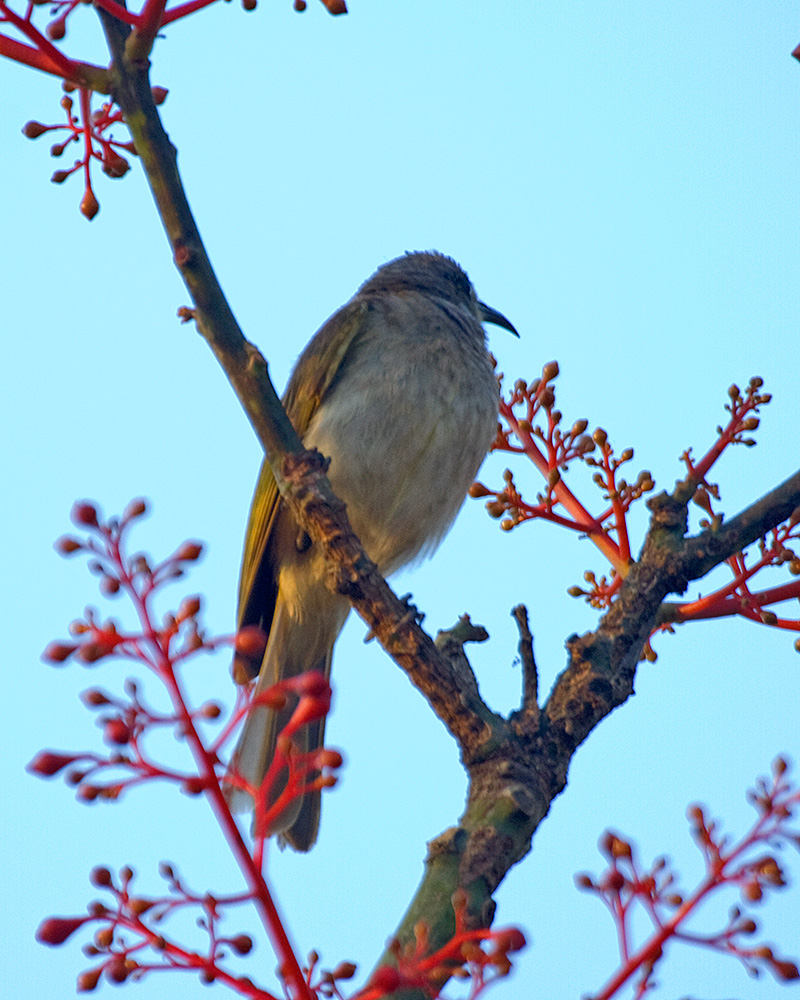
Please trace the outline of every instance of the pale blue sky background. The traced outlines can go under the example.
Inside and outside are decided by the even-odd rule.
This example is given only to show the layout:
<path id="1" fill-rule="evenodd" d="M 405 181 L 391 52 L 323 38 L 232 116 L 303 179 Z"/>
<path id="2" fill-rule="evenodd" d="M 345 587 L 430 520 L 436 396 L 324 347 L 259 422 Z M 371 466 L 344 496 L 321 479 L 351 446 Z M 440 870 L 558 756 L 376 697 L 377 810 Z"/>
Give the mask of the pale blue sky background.
<path id="1" fill-rule="evenodd" d="M 438 248 L 464 263 L 482 298 L 512 318 L 523 338 L 489 331 L 502 371 L 530 379 L 553 357 L 560 361 L 559 402 L 566 415 L 600 424 L 667 488 L 680 473 L 680 451 L 709 445 L 731 383 L 759 373 L 776 398 L 764 413 L 759 448 L 729 453 L 715 473 L 730 514 L 798 467 L 797 311 L 800 66 L 788 55 L 800 38 L 799 6 L 709 2 L 505 3 L 352 0 L 350 17 L 332 19 L 315 3 L 300 17 L 286 0 L 264 0 L 254 15 L 223 4 L 170 29 L 155 52 L 153 81 L 171 88 L 163 112 L 204 237 L 239 320 L 268 357 L 279 388 L 308 336 L 378 265 L 408 249 Z M 18 67 L 1 66 L 0 263 L 6 350 L 2 367 L 5 659 L 2 949 L 6 990 L 17 999 L 70 996 L 84 960 L 75 944 L 47 951 L 32 940 L 43 915 L 80 912 L 93 895 L 86 874 L 97 861 L 138 868 L 143 893 L 156 891 L 158 859 L 174 859 L 194 887 L 224 889 L 237 883 L 204 804 L 173 793 L 146 790 L 113 807 L 79 807 L 66 787 L 29 779 L 22 767 L 41 746 L 81 749 L 99 741 L 76 694 L 91 684 L 121 684 L 123 668 L 55 670 L 39 662 L 40 649 L 98 596 L 82 565 L 60 561 L 51 550 L 75 497 L 94 497 L 114 512 L 139 493 L 153 498 L 154 513 L 135 543 L 163 555 L 186 536 L 207 539 L 208 555 L 188 585 L 207 594 L 207 625 L 218 632 L 231 629 L 243 524 L 259 459 L 258 445 L 205 343 L 174 314 L 186 300 L 139 170 L 120 182 L 97 179 L 102 212 L 90 226 L 78 215 L 79 183 L 51 186 L 47 139 L 29 143 L 18 132 L 25 120 L 58 118 L 58 82 Z M 536 837 L 533 850 L 498 892 L 498 922 L 523 925 L 531 943 L 496 1000 L 576 998 L 599 988 L 616 965 L 614 931 L 599 903 L 573 889 L 573 872 L 601 868 L 595 842 L 608 825 L 636 838 L 646 859 L 669 852 L 689 886 L 701 871 L 683 819 L 686 803 L 703 799 L 734 833 L 751 822 L 744 791 L 779 751 L 798 757 L 798 660 L 790 636 L 736 622 L 695 625 L 658 641 L 659 663 L 640 668 L 636 697 L 602 724 L 576 756 L 569 784 Z M 348 957 L 367 971 L 400 917 L 420 877 L 425 842 L 458 819 L 465 790 L 453 743 L 399 671 L 352 620 L 337 648 L 330 741 L 348 754 L 343 781 L 325 804 L 320 843 L 309 857 L 274 853 L 269 868 L 300 951 L 318 948 L 329 967 Z M 520 685 L 510 607 L 528 603 L 544 692 L 564 665 L 564 638 L 592 627 L 596 616 L 564 591 L 603 562 L 588 544 L 540 523 L 503 535 L 473 501 L 433 561 L 396 579 L 399 592 L 411 590 L 433 631 L 468 610 L 493 636 L 472 655 L 486 699 L 498 710 L 515 706 Z M 750 978 L 731 960 L 675 947 L 659 976 L 665 998 L 765 1000 L 800 990 Z M 765 937 L 800 956 L 800 891 L 795 887 L 769 904 Z M 131 988 L 138 996 L 178 1000 L 208 995 L 192 975 L 172 975 Z M 203 692 L 228 693 L 227 663 L 222 657 L 197 673 Z M 85 42 L 74 32 L 74 52 L 103 59 L 89 10 Z M 246 968 L 271 971 L 274 961 L 263 942 Z M 504 460 L 492 459 L 482 477 L 499 483 Z M 715 907 L 720 923 L 732 897 Z"/>

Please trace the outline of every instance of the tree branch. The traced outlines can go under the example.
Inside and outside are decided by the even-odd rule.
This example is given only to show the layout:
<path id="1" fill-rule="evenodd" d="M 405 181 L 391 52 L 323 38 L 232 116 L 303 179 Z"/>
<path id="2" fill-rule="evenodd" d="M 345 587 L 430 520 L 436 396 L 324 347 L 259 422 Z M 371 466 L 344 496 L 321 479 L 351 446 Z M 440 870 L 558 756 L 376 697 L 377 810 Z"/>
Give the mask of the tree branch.
<path id="1" fill-rule="evenodd" d="M 454 926 L 450 900 L 457 887 L 467 892 L 468 913 L 475 926 L 487 926 L 495 912 L 491 896 L 509 869 L 529 851 L 533 835 L 557 795 L 565 788 L 572 755 L 596 725 L 632 694 L 635 671 L 644 646 L 658 620 L 664 598 L 671 593 L 682 593 L 687 585 L 785 520 L 800 504 L 800 472 L 736 516 L 724 527 L 686 538 L 689 496 L 679 482 L 673 495 L 662 494 L 650 500 L 651 522 L 639 560 L 632 564 L 616 598 L 595 631 L 568 639 L 569 661 L 541 712 L 526 717 L 525 708 L 495 725 L 492 753 L 467 766 L 469 777 L 467 807 L 457 827 L 445 831 L 430 843 L 423 881 L 396 934 L 401 941 L 410 940 L 417 920 L 425 919 L 433 947 L 447 940 Z M 527 623 L 515 612 L 520 629 L 522 647 L 528 647 Z M 398 996 L 405 1000 L 423 996 L 407 991 Z M 391 963 L 392 955 L 388 951 L 381 961 Z M 532 684 L 525 679 L 526 699 Z"/>

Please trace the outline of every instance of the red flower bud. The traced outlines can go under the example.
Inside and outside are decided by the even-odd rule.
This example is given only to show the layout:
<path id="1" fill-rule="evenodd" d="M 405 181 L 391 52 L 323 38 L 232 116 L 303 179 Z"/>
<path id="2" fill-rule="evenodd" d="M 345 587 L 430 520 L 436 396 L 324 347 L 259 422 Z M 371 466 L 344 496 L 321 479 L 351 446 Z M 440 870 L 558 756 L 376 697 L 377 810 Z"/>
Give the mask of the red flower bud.
<path id="1" fill-rule="evenodd" d="M 122 955 L 116 955 L 105 967 L 105 971 L 106 977 L 111 983 L 118 984 L 125 982 L 129 974 L 132 970 Z"/>
<path id="2" fill-rule="evenodd" d="M 97 986 L 104 967 L 100 966 L 94 969 L 86 970 L 79 975 L 77 981 L 77 992 L 86 992 L 93 991 Z"/>
<path id="3" fill-rule="evenodd" d="M 387 994 L 394 992 L 401 984 L 402 978 L 398 970 L 391 966 L 382 966 L 373 973 L 368 985 L 373 988 Z"/>
<path id="4" fill-rule="evenodd" d="M 257 694 L 253 699 L 250 709 L 252 711 L 255 706 L 265 707 L 275 710 L 280 710 L 286 706 L 288 699 L 285 693 L 275 687 L 271 687 Z"/>
<path id="5" fill-rule="evenodd" d="M 337 769 L 341 767 L 343 763 L 343 756 L 339 751 L 332 749 L 322 748 L 315 754 L 315 761 L 318 767 L 322 768 L 325 767 L 333 769 Z"/>
<path id="6" fill-rule="evenodd" d="M 183 791 L 187 794 L 192 795 L 197 795 L 202 794 L 206 787 L 206 782 L 203 778 L 195 776 L 186 779 L 181 786 Z"/>
<path id="7" fill-rule="evenodd" d="M 85 502 L 77 502 L 73 505 L 70 516 L 73 522 L 80 526 L 90 526 L 94 527 L 98 526 L 98 520 L 97 509 L 92 503 Z"/>
<path id="8" fill-rule="evenodd" d="M 68 556 L 83 548 L 82 544 L 76 539 L 70 536 L 61 536 L 54 544 L 55 549 L 61 556 Z"/>
<path id="9" fill-rule="evenodd" d="M 79 207 L 81 212 L 88 220 L 92 220 L 97 214 L 100 208 L 99 203 L 91 188 L 87 187 L 85 191 Z"/>
<path id="10" fill-rule="evenodd" d="M 203 551 L 203 547 L 199 542 L 185 541 L 179 548 L 176 553 L 176 559 L 183 561 L 193 561 L 199 558 Z"/>
<path id="11" fill-rule="evenodd" d="M 618 892 L 625 886 L 625 879 L 621 872 L 615 869 L 609 872 L 601 881 L 601 888 L 605 891 Z"/>
<path id="12" fill-rule="evenodd" d="M 246 626 L 236 633 L 234 640 L 234 648 L 237 653 L 251 659 L 261 659 L 266 648 L 267 636 L 258 626 Z"/>
<path id="13" fill-rule="evenodd" d="M 66 33 L 65 18 L 61 17 L 53 21 L 47 25 L 45 32 L 48 38 L 52 41 L 57 41 L 63 39 Z"/>
<path id="14" fill-rule="evenodd" d="M 89 876 L 91 884 L 97 887 L 105 887 L 111 885 L 113 881 L 111 873 L 107 867 L 101 866 L 94 867 Z"/>
<path id="15" fill-rule="evenodd" d="M 245 934 L 240 934 L 229 941 L 231 946 L 238 954 L 243 955 L 247 954 L 252 950 L 253 942 L 249 936 Z"/>
<path id="16" fill-rule="evenodd" d="M 138 498 L 131 501 L 126 507 L 121 518 L 126 521 L 142 516 L 147 512 L 147 501 L 142 498 Z"/>
<path id="17" fill-rule="evenodd" d="M 526 946 L 526 939 L 522 931 L 514 927 L 510 927 L 495 932 L 493 936 L 496 948 L 504 953 L 519 951 Z"/>
<path id="18" fill-rule="evenodd" d="M 785 981 L 792 980 L 797 980 L 800 976 L 800 971 L 794 962 L 783 960 L 775 960 L 771 963 L 774 974 L 777 978 Z"/>
<path id="19" fill-rule="evenodd" d="M 294 734 L 302 727 L 325 716 L 330 708 L 330 697 L 322 698 L 302 696 L 291 718 L 284 731 L 288 734 Z"/>
<path id="20" fill-rule="evenodd" d="M 113 652 L 113 646 L 105 643 L 91 641 L 87 641 L 80 646 L 77 651 L 76 656 L 82 662 L 88 664 L 94 663 Z"/>
<path id="21" fill-rule="evenodd" d="M 76 649 L 77 645 L 57 642 L 51 642 L 45 649 L 42 654 L 42 659 L 48 661 L 55 663 L 64 662 Z"/>
<path id="22" fill-rule="evenodd" d="M 22 134 L 31 139 L 37 138 L 49 130 L 47 126 L 35 120 L 31 120 L 24 125 L 22 129 Z"/>
<path id="23" fill-rule="evenodd" d="M 180 622 L 190 618 L 194 618 L 199 612 L 201 608 L 201 599 L 198 595 L 186 598 L 182 601 L 177 613 L 177 621 Z"/>
<path id="24" fill-rule="evenodd" d="M 331 691 L 329 683 L 325 677 L 321 672 L 312 670 L 298 675 L 291 679 L 290 687 L 301 695 L 305 695 L 315 698 L 330 696 Z"/>
<path id="25" fill-rule="evenodd" d="M 77 759 L 75 755 L 60 754 L 47 751 L 41 751 L 27 766 L 28 772 L 38 774 L 42 776 L 53 776 L 65 767 L 72 763 Z"/>
<path id="26" fill-rule="evenodd" d="M 104 158 L 103 171 L 107 175 L 113 178 L 120 178 L 126 174 L 130 168 L 128 161 L 123 157 L 118 154 L 112 149 L 108 149 Z"/>
<path id="27" fill-rule="evenodd" d="M 96 707 L 111 704 L 110 700 L 100 689 L 88 689 L 81 694 L 81 699 L 88 707 Z"/>
<path id="28" fill-rule="evenodd" d="M 120 588 L 120 581 L 116 578 L 107 574 L 104 574 L 100 581 L 99 587 L 102 593 L 106 596 L 112 596 L 118 592 Z"/>
<path id="29" fill-rule="evenodd" d="M 168 89 L 162 86 L 153 86 L 151 90 L 152 97 L 154 102 L 157 106 L 163 104 L 168 94 Z"/>
<path id="30" fill-rule="evenodd" d="M 63 917 L 52 917 L 45 920 L 39 925 L 35 937 L 41 943 L 53 946 L 59 945 L 64 942 L 90 918 L 86 917 L 69 918 Z"/>
<path id="31" fill-rule="evenodd" d="M 142 897 L 134 897 L 129 900 L 129 906 L 132 912 L 137 915 L 141 915 L 154 906 L 156 901 Z"/>
<path id="32" fill-rule="evenodd" d="M 120 718 L 112 718 L 105 724 L 103 733 L 104 739 L 108 742 L 123 746 L 129 742 L 132 734 L 131 728 Z"/>

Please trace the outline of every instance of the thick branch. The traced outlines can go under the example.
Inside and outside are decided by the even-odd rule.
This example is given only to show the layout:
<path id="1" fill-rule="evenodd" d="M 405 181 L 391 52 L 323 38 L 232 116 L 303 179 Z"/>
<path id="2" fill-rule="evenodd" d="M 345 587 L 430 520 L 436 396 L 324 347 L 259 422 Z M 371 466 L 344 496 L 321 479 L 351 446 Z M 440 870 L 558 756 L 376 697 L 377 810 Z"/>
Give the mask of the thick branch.
<path id="1" fill-rule="evenodd" d="M 473 760 L 489 752 L 496 727 L 503 721 L 481 701 L 475 679 L 458 642 L 451 649 L 444 643 L 435 644 L 416 622 L 417 613 L 395 595 L 366 554 L 347 521 L 343 503 L 332 494 L 322 471 L 323 459 L 317 452 L 287 457 L 282 467 L 288 490 L 287 497 L 298 520 L 325 551 L 331 571 L 330 586 L 350 599 L 356 611 L 369 627 L 370 633 L 403 669 L 456 739 L 465 760 Z"/>
<path id="2" fill-rule="evenodd" d="M 651 501 L 652 520 L 639 560 L 632 564 L 615 601 L 594 632 L 568 639 L 569 662 L 539 715 L 521 710 L 494 728 L 494 752 L 469 767 L 468 805 L 457 827 L 444 832 L 430 844 L 424 879 L 397 932 L 400 941 L 412 941 L 414 924 L 423 917 L 429 926 L 432 948 L 443 945 L 454 928 L 450 899 L 457 887 L 467 891 L 470 917 L 476 926 L 487 926 L 493 915 L 492 894 L 510 868 L 528 852 L 535 831 L 566 782 L 572 755 L 594 727 L 633 693 L 634 674 L 644 646 L 657 621 L 665 596 L 683 592 L 689 583 L 783 522 L 800 503 L 800 473 L 736 516 L 724 528 L 685 538 L 688 499 L 662 494 Z M 524 647 L 529 640 L 523 621 L 519 623 Z M 405 991 L 402 1000 L 423 995 Z M 381 961 L 392 962 L 388 952 Z"/>

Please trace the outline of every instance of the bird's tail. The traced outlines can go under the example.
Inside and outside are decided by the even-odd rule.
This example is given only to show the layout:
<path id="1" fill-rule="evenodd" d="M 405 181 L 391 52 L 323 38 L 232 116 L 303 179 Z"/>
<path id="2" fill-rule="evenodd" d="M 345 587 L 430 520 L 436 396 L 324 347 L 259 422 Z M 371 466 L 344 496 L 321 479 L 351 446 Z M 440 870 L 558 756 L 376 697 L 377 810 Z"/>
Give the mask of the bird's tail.
<path id="1" fill-rule="evenodd" d="M 298 622 L 285 602 L 278 598 L 262 667 L 256 682 L 254 698 L 279 681 L 315 669 L 329 678 L 333 646 L 349 609 L 346 601 L 336 615 L 323 614 Z M 297 705 L 297 697 L 290 693 L 285 707 L 278 710 L 256 704 L 250 709 L 229 765 L 229 772 L 256 788 L 260 786 L 275 756 L 278 737 L 287 725 Z M 320 791 L 315 791 L 291 801 L 273 827 L 282 845 L 288 844 L 298 851 L 308 851 L 316 841 L 320 818 Z M 303 727 L 291 737 L 295 753 L 302 754 L 315 751 L 323 745 L 325 722 L 324 718 Z M 252 795 L 231 780 L 226 780 L 225 789 L 229 807 L 236 812 L 252 810 L 254 806 Z M 286 785 L 286 774 L 278 776 L 267 801 L 268 806 L 275 801 Z M 326 610 L 332 610 L 328 599 Z"/>

